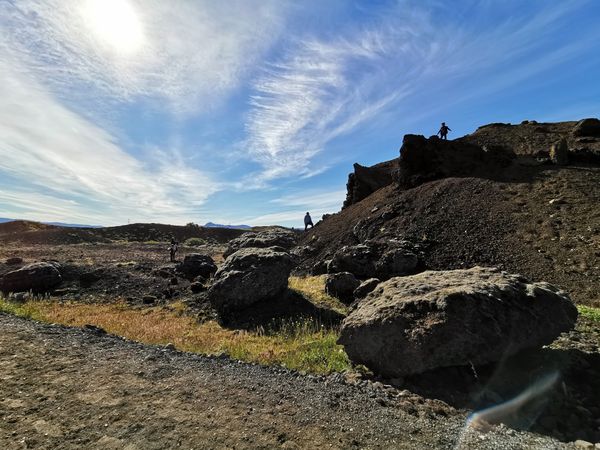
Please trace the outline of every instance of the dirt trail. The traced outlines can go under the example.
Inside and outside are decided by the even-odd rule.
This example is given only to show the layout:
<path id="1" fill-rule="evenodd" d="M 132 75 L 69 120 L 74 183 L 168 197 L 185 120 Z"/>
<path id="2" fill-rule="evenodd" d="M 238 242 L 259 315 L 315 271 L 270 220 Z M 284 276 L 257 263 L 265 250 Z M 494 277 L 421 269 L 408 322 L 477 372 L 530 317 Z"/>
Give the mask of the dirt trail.
<path id="1" fill-rule="evenodd" d="M 40 324 L 0 313 L 0 447 L 6 449 L 34 448 L 39 449 L 89 449 L 246 448 L 483 448 L 487 449 L 542 448 L 565 448 L 569 447 L 546 437 L 500 427 L 486 434 L 464 430 L 465 416 L 459 413 L 439 414 L 396 400 L 384 401 L 371 390 L 292 373 L 286 370 L 239 363 L 223 358 L 208 358 L 130 342 L 98 332 Z"/>

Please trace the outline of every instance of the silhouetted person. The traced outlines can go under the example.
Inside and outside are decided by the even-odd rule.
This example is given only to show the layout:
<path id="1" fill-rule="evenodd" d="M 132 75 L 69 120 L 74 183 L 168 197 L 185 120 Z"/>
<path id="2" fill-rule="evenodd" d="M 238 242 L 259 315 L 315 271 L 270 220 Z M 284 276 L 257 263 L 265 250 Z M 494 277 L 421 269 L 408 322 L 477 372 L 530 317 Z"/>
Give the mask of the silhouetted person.
<path id="1" fill-rule="evenodd" d="M 310 224 L 311 229 L 314 226 L 311 217 L 308 211 L 304 217 L 305 232 Z"/>
<path id="2" fill-rule="evenodd" d="M 447 140 L 447 135 L 450 130 L 451 132 L 451 129 L 444 123 L 446 122 L 442 122 L 441 127 L 438 133 L 441 139 Z"/>
<path id="3" fill-rule="evenodd" d="M 178 249 L 178 243 L 173 239 L 171 239 L 170 245 L 169 247 L 170 261 L 173 262 L 175 261 L 175 256 Z"/>

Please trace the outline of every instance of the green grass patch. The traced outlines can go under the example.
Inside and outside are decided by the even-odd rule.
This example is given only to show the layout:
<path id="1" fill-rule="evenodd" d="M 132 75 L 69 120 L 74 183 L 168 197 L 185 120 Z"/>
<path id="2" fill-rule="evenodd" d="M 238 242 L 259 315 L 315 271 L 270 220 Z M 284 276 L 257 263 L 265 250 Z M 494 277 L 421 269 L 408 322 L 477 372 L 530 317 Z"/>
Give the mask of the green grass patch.
<path id="1" fill-rule="evenodd" d="M 4 298 L 0 298 L 0 312 L 6 313 L 25 318 L 36 320 L 43 320 L 43 316 L 33 302 L 22 303 L 16 302 L 12 302 Z"/>
<path id="2" fill-rule="evenodd" d="M 335 298 L 325 293 L 325 285 L 326 275 L 321 275 L 319 276 L 313 276 L 301 277 L 291 276 L 288 283 L 289 288 L 301 294 L 306 298 L 310 300 L 313 304 L 334 310 L 346 316 L 349 310 L 347 306 Z"/>
<path id="3" fill-rule="evenodd" d="M 577 307 L 580 316 L 597 323 L 600 323 L 600 308 L 596 308 L 582 305 L 578 305 Z"/>
<path id="4" fill-rule="evenodd" d="M 184 245 L 193 247 L 200 246 L 205 244 L 205 241 L 202 239 L 197 237 L 193 237 L 186 240 L 185 239 Z"/>

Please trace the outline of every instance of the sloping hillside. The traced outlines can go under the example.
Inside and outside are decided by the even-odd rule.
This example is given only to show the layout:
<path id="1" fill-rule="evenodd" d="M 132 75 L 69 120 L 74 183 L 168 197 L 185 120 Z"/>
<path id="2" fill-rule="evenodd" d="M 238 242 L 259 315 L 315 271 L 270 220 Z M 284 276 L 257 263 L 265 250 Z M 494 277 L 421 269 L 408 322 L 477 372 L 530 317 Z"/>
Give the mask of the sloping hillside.
<path id="1" fill-rule="evenodd" d="M 20 242 L 28 244 L 70 244 L 90 242 L 99 242 L 126 241 L 130 242 L 167 241 L 174 237 L 179 243 L 193 237 L 219 243 L 224 243 L 242 234 L 247 230 L 220 228 L 207 228 L 195 225 L 182 226 L 159 224 L 133 224 L 120 226 L 99 228 L 78 228 L 47 225 L 36 222 L 22 221 L 14 221 L 0 224 L 0 242 Z"/>
<path id="2" fill-rule="evenodd" d="M 544 160 L 536 160 L 528 155 L 517 155 L 507 164 L 505 159 L 500 167 L 490 171 L 475 171 L 476 177 L 461 173 L 459 177 L 436 170 L 436 164 L 442 166 L 447 155 L 440 160 L 438 151 L 427 166 L 427 172 L 437 174 L 433 181 L 425 181 L 413 187 L 404 187 L 394 182 L 328 218 L 306 234 L 302 243 L 307 246 L 300 271 L 323 270 L 320 262 L 329 259 L 340 246 L 369 240 L 386 241 L 392 238 L 409 240 L 422 246 L 424 266 L 433 269 L 448 269 L 478 265 L 497 266 L 512 272 L 518 272 L 532 279 L 552 282 L 569 291 L 576 302 L 600 306 L 600 179 L 600 166 L 575 162 L 565 166 L 553 165 Z M 525 142 L 535 131 L 530 124 L 511 127 L 495 126 L 506 134 L 503 146 L 511 142 Z M 460 151 L 460 141 L 472 143 L 481 138 L 479 132 L 448 144 L 436 142 L 430 144 L 449 152 Z M 562 130 L 566 136 L 577 122 L 572 122 Z M 400 158 L 399 165 L 402 171 L 403 160 L 409 159 L 408 152 Z M 500 134 L 495 134 L 495 144 L 500 145 Z M 531 150 L 535 151 L 537 141 L 531 140 Z M 411 173 L 417 181 L 422 173 Z M 413 152 L 426 151 L 422 148 L 413 148 Z"/>

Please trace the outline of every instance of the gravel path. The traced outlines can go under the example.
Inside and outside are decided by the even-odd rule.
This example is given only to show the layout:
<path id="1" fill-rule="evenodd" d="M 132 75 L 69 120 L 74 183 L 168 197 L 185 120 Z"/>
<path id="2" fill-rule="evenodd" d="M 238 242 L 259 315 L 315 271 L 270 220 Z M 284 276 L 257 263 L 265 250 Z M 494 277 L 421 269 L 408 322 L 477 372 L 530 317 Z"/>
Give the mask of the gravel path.
<path id="1" fill-rule="evenodd" d="M 517 449 L 556 449 L 570 447 L 544 436 L 520 432 L 501 427 L 484 434 L 465 427 L 465 416 L 457 412 L 430 408 L 427 402 L 416 396 L 391 398 L 381 389 L 353 386 L 318 377 L 302 376 L 287 370 L 240 363 L 223 358 L 209 358 L 131 342 L 99 332 L 48 325 L 0 314 L 0 448 L 7 449 L 121 449 L 290 448 Z"/>

